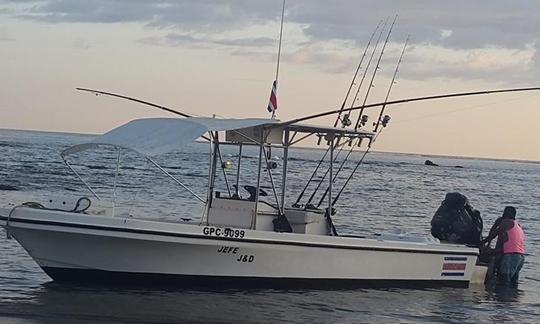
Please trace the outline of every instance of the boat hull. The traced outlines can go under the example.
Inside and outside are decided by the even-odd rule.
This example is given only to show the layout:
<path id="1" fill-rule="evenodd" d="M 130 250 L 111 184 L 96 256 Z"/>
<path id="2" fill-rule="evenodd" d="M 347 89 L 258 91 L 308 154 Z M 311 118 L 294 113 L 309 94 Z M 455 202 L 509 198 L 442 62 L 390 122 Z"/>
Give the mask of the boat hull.
<path id="1" fill-rule="evenodd" d="M 226 233 L 224 228 L 128 219 L 120 219 L 24 208 L 13 214 L 9 226 L 9 233 L 20 243 L 52 279 L 59 281 L 116 283 L 121 284 L 203 286 L 215 288 L 228 287 L 262 287 L 281 288 L 298 287 L 321 288 L 340 288 L 388 286 L 407 286 L 414 287 L 437 286 L 468 286 L 476 260 L 476 250 L 460 246 L 401 242 L 267 232 L 233 229 Z"/>

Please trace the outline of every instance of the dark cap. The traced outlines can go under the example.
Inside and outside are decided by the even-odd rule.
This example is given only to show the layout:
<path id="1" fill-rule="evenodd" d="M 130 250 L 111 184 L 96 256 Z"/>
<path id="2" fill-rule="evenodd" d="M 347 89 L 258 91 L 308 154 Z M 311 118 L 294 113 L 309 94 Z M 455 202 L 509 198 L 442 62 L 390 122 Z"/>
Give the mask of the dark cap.
<path id="1" fill-rule="evenodd" d="M 503 212 L 503 213 L 502 217 L 504 218 L 511 219 L 515 219 L 516 214 L 516 210 L 515 207 L 511 206 L 506 206 Z"/>

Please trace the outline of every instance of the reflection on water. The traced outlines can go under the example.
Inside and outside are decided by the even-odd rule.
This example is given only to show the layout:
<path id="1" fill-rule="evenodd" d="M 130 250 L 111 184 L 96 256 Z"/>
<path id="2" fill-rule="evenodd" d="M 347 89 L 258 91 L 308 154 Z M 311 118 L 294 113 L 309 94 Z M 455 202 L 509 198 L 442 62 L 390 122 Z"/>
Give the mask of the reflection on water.
<path id="1" fill-rule="evenodd" d="M 323 323 L 376 322 L 444 322 L 458 323 L 501 322 L 534 323 L 540 316 L 540 281 L 538 277 L 540 242 L 538 219 L 540 212 L 540 164 L 482 160 L 432 157 L 441 167 L 424 167 L 425 156 L 374 153 L 369 156 L 359 175 L 344 192 L 335 219 L 337 230 L 341 233 L 378 233 L 399 228 L 405 231 L 424 234 L 429 233 L 429 220 L 447 191 L 460 191 L 469 197 L 473 206 L 481 211 L 487 228 L 507 204 L 518 206 L 518 216 L 527 236 L 527 254 L 519 288 L 473 286 L 469 289 L 364 289 L 332 291 L 308 290 L 244 290 L 212 291 L 204 290 L 112 288 L 53 284 L 14 240 L 4 240 L 5 232 L 0 231 L 0 323 L 64 323 L 129 322 L 145 323 L 170 322 L 304 322 Z M 0 157 L 0 185 L 14 186 L 18 191 L 0 190 L 0 205 L 41 200 L 48 196 L 69 191 L 74 195 L 88 195 L 77 179 L 67 172 L 58 155 L 64 147 L 87 140 L 88 136 L 0 130 L 0 143 L 3 153 Z M 186 193 L 136 157 L 126 154 L 118 180 L 118 199 L 121 204 L 128 205 L 141 216 L 173 220 L 182 217 L 198 217 L 202 207 Z M 159 161 L 170 172 L 184 181 L 199 194 L 205 196 L 208 149 L 197 145 L 187 151 L 161 157 Z M 111 163 L 117 157 L 111 152 L 88 154 L 74 159 L 73 163 L 85 178 L 106 198 L 112 195 L 111 186 L 114 173 Z M 309 170 L 315 167 L 321 152 L 314 150 L 291 150 L 291 177 L 288 184 L 290 204 L 303 188 L 301 181 L 309 177 Z M 241 184 L 252 184 L 256 159 L 247 159 L 242 162 Z M 234 161 L 236 151 L 223 147 L 223 154 Z M 221 173 L 217 189 L 226 192 Z M 244 149 L 248 155 L 257 156 L 257 152 Z M 352 165 L 347 165 L 343 170 L 351 170 Z M 452 167 L 459 164 L 463 169 Z M 277 168 L 276 179 L 281 171 Z"/>
<path id="2" fill-rule="evenodd" d="M 106 288 L 48 283 L 28 289 L 24 297 L 2 304 L 0 316 L 24 318 L 42 322 L 65 319 L 92 322 L 117 321 L 150 323 L 183 321 L 196 322 L 314 322 L 318 323 L 362 321 L 379 322 L 394 322 L 399 319 L 408 322 L 432 322 L 442 321 L 460 323 L 531 320 L 538 315 L 538 309 L 523 314 L 524 304 L 521 298 L 525 292 L 518 289 L 486 290 L 481 287 L 474 287 L 470 289 L 361 289 L 346 291 L 329 291 L 307 290 L 300 291 L 272 290 L 230 290 L 224 291 L 165 289 L 155 290 L 116 287 Z"/>

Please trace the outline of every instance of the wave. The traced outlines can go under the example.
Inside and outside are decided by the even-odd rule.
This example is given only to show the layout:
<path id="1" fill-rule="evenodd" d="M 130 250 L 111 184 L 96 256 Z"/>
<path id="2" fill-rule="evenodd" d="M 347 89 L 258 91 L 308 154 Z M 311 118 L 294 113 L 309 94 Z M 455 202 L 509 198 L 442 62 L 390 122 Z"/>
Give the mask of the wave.
<path id="1" fill-rule="evenodd" d="M 4 185 L 0 184 L 0 190 L 7 191 L 17 191 L 19 190 L 15 187 L 10 185 Z"/>
<path id="2" fill-rule="evenodd" d="M 98 165 L 94 166 L 90 165 L 86 165 L 86 166 L 88 169 L 99 170 L 103 170 L 107 169 L 107 167 Z"/>

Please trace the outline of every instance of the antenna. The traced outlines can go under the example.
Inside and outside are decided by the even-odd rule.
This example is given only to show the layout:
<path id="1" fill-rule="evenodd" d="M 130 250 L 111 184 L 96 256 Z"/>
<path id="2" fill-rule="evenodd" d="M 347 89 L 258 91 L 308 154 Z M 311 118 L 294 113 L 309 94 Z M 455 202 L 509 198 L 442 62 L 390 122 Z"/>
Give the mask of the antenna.
<path id="1" fill-rule="evenodd" d="M 285 6 L 286 0 L 283 0 L 281 17 L 280 30 L 277 61 L 276 67 L 275 84 L 275 90 L 277 93 L 280 62 L 281 51 L 282 41 L 283 28 L 284 16 Z M 277 106 L 272 111 L 272 119 L 275 119 L 275 114 Z"/>

